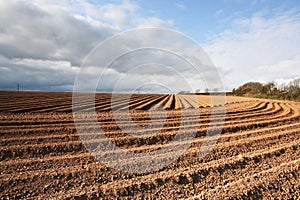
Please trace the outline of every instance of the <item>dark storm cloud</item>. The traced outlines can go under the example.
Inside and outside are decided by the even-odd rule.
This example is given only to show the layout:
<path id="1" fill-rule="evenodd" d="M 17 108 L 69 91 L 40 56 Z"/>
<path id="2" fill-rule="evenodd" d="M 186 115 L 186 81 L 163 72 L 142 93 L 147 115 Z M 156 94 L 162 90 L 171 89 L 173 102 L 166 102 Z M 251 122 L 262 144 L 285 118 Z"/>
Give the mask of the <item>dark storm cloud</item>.
<path id="1" fill-rule="evenodd" d="M 0 31 L 0 54 L 8 58 L 28 58 L 46 60 L 66 60 L 70 61 L 72 65 L 80 65 L 83 59 L 96 44 L 109 36 L 113 34 L 113 29 L 107 26 L 99 24 L 98 26 L 93 25 L 62 10 L 53 10 L 49 11 L 43 10 L 34 4 L 21 1 L 5 1 L 0 4 L 0 14 L 1 12 L 0 22 L 1 26 Z"/>
<path id="2" fill-rule="evenodd" d="M 77 17 L 61 9 L 51 9 L 47 10 L 43 9 L 36 4 L 23 1 L 0 1 L 0 57 L 0 69 L 1 73 L 0 78 L 0 89 L 8 90 L 16 88 L 17 83 L 20 83 L 21 89 L 30 90 L 72 90 L 75 76 L 78 69 L 77 67 L 81 65 L 83 59 L 94 47 L 98 43 L 114 33 L 114 31 L 111 27 L 98 23 L 92 23 L 87 21 L 83 18 Z"/>

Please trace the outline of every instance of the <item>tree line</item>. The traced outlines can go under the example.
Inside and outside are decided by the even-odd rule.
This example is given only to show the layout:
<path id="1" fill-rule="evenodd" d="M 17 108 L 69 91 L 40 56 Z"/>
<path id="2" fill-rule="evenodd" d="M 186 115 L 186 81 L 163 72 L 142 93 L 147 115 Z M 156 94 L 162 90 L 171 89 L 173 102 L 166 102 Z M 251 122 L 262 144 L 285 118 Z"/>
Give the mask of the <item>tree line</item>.
<path id="1" fill-rule="evenodd" d="M 258 82 L 249 82 L 241 86 L 236 89 L 233 89 L 232 94 L 238 96 L 243 96 L 252 97 L 263 98 L 276 99 L 287 100 L 300 101 L 300 78 L 292 81 L 286 84 L 279 85 L 274 82 L 269 82 L 265 84 Z"/>

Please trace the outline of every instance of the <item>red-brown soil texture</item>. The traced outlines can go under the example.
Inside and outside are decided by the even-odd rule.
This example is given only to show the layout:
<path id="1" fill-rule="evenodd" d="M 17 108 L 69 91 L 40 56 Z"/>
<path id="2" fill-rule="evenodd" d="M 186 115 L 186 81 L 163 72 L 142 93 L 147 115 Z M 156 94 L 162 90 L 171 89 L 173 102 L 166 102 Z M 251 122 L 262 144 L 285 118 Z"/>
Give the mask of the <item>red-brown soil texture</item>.
<path id="1" fill-rule="evenodd" d="M 300 104 L 295 102 L 233 97 L 226 97 L 226 115 L 222 124 L 222 130 L 216 143 L 208 154 L 200 157 L 199 150 L 204 144 L 208 128 L 210 123 L 218 123 L 218 120 L 211 121 L 211 110 L 215 109 L 218 117 L 218 109 L 221 105 L 211 105 L 210 96 L 204 96 L 198 95 L 196 99 L 188 95 L 170 95 L 136 94 L 130 96 L 130 103 L 125 102 L 126 94 L 119 94 L 118 99 L 115 104 L 111 106 L 111 94 L 101 93 L 95 95 L 94 105 L 82 102 L 81 110 L 87 113 L 96 111 L 99 125 L 102 129 L 104 134 L 116 145 L 128 151 L 145 152 L 154 151 L 168 144 L 171 139 L 176 135 L 180 126 L 185 123 L 184 131 L 179 134 L 197 133 L 190 146 L 176 161 L 157 171 L 146 173 L 127 173 L 110 168 L 99 160 L 95 159 L 86 148 L 80 137 L 75 125 L 72 109 L 72 93 L 30 92 L 4 92 L 0 93 L 0 193 L 1 199 L 189 199 L 299 199 L 300 193 Z M 130 108 L 130 117 L 140 128 L 137 132 L 147 132 L 146 126 L 151 123 L 159 125 L 163 123 L 161 130 L 157 130 L 157 134 L 146 137 L 138 137 L 130 136 L 122 132 L 118 125 L 122 124 L 127 127 L 129 119 L 125 117 L 116 123 L 112 114 L 112 108 L 121 113 Z M 159 155 L 159 159 L 168 159 L 169 153 Z M 93 135 L 93 129 L 87 129 L 85 135 Z M 183 110 L 188 114 L 184 119 L 180 118 Z M 166 120 L 162 120 L 162 116 L 166 116 Z M 141 157 L 141 161 L 148 159 Z M 149 114 L 151 109 L 151 120 Z"/>

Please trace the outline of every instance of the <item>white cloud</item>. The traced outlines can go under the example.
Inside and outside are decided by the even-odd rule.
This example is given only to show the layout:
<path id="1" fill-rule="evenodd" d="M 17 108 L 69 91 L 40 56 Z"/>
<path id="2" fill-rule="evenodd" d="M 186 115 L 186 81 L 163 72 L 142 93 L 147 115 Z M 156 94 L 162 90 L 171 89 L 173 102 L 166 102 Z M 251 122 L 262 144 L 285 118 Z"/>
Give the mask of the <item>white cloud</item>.
<path id="1" fill-rule="evenodd" d="M 137 27 L 170 27 L 174 25 L 172 19 L 166 19 L 166 20 L 155 17 L 144 17 L 141 13 L 143 12 L 140 6 L 128 0 L 124 0 L 119 4 L 115 4 L 111 3 L 107 4 L 94 4 L 84 1 L 80 1 L 73 5 L 74 11 L 84 16 L 89 16 L 89 17 L 102 22 L 110 25 L 117 30 L 121 31 L 125 29 L 129 29 Z"/>
<path id="2" fill-rule="evenodd" d="M 186 9 L 186 6 L 184 4 L 176 2 L 176 3 L 173 4 L 175 7 L 183 11 L 187 10 Z"/>
<path id="3" fill-rule="evenodd" d="M 220 9 L 216 11 L 215 10 L 214 16 L 216 17 L 220 17 L 218 16 L 222 15 L 223 11 L 224 10 Z"/>
<path id="4" fill-rule="evenodd" d="M 267 17 L 261 14 L 255 14 L 249 18 L 241 18 L 234 20 L 231 27 L 223 32 L 210 38 L 210 42 L 203 46 L 218 67 L 231 72 L 224 76 L 224 81 L 227 88 L 230 89 L 251 80 L 256 80 L 271 81 L 280 78 L 292 78 L 300 74 L 299 61 L 300 63 L 300 50 L 299 46 L 300 42 L 300 14 L 292 11 L 278 14 L 272 17 Z"/>
<path id="5" fill-rule="evenodd" d="M 133 26 L 133 22 L 131 19 L 136 13 L 140 8 L 139 6 L 129 1 L 124 1 L 120 4 L 113 4 L 97 5 L 86 2 L 80 2 L 81 7 L 79 11 L 83 14 L 104 22 L 110 24 L 116 28 L 120 30 L 125 27 L 127 28 Z"/>
<path id="6" fill-rule="evenodd" d="M 155 17 L 149 17 L 147 18 L 141 18 L 137 20 L 137 23 L 138 27 L 172 27 L 174 25 L 174 21 L 170 19 L 165 21 Z"/>
<path id="7" fill-rule="evenodd" d="M 276 78 L 278 78 L 284 76 L 283 73 L 284 72 L 287 74 L 292 74 L 296 77 L 300 76 L 300 54 L 291 59 L 284 60 L 276 64 L 272 65 L 267 65 L 259 66 L 257 67 L 258 71 L 259 72 L 263 74 L 268 74 L 272 75 Z"/>
<path id="8" fill-rule="evenodd" d="M 276 84 L 277 88 L 282 89 L 284 89 L 284 87 L 290 84 L 293 80 L 298 79 L 300 78 L 300 75 L 299 77 L 287 79 L 282 78 L 278 79 L 277 79 L 273 82 Z"/>

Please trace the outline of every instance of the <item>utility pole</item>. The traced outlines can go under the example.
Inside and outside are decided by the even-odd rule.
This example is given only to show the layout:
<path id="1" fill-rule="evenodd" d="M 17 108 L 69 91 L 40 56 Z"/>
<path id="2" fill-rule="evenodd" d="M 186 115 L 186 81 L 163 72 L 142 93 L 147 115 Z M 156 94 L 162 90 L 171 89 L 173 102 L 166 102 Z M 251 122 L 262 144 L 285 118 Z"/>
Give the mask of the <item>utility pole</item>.
<path id="1" fill-rule="evenodd" d="M 17 90 L 19 93 L 20 87 L 19 82 L 17 86 Z"/>

